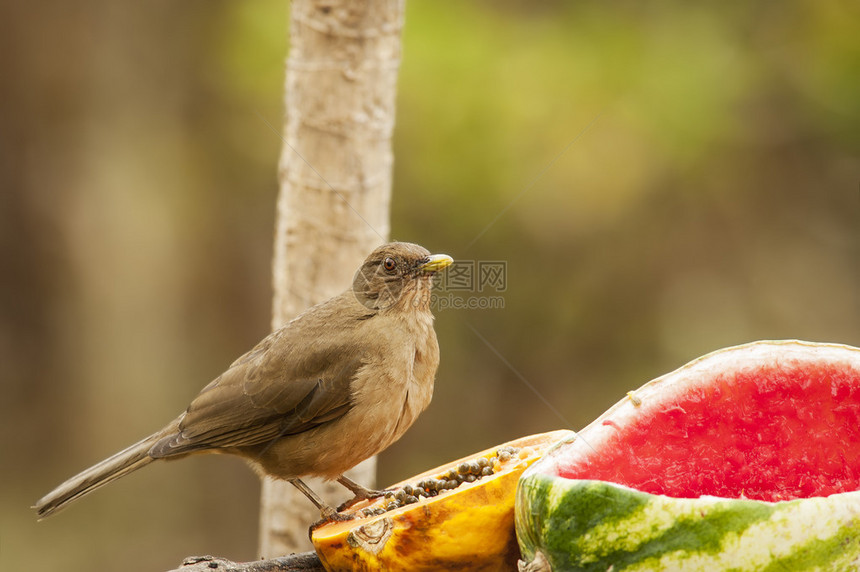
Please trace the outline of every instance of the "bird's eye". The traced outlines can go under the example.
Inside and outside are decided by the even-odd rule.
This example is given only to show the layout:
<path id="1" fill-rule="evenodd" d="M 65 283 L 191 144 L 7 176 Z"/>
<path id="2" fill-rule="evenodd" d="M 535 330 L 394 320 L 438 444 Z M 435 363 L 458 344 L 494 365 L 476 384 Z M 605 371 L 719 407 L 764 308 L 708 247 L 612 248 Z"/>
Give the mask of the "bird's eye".
<path id="1" fill-rule="evenodd" d="M 395 270 L 397 266 L 396 262 L 393 258 L 389 257 L 383 261 L 383 266 L 386 271 L 391 272 Z"/>

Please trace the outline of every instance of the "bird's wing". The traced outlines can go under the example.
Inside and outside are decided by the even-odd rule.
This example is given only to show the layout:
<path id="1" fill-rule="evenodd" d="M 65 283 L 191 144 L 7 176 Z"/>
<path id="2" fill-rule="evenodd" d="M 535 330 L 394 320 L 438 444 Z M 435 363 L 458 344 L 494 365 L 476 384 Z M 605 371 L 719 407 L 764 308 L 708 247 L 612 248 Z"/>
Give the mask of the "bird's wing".
<path id="1" fill-rule="evenodd" d="M 164 437 L 150 450 L 151 457 L 160 458 L 204 449 L 242 447 L 261 444 L 282 436 L 299 433 L 342 416 L 352 407 L 350 384 L 363 363 L 360 351 L 355 348 L 346 351 L 343 347 L 318 345 L 300 360 L 289 353 L 290 340 L 282 331 L 271 335 L 231 365 L 229 369 L 202 390 L 188 408 L 180 423 L 178 432 Z"/>

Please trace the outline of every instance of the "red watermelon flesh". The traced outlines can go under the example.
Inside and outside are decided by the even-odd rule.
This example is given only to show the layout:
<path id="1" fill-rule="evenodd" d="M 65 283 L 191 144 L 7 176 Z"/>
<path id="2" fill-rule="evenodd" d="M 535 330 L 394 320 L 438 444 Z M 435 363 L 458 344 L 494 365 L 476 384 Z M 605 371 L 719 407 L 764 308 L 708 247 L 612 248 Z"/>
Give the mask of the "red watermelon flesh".
<path id="1" fill-rule="evenodd" d="M 814 359 L 780 360 L 778 356 L 765 363 L 700 372 L 698 381 L 676 383 L 659 391 L 647 392 L 649 383 L 632 397 L 626 410 L 609 411 L 594 425 L 603 426 L 594 437 L 596 448 L 589 443 L 590 427 L 580 434 L 580 455 L 558 460 L 558 476 L 574 479 L 594 479 L 622 484 L 645 492 L 681 498 L 694 498 L 704 495 L 774 501 L 821 496 L 860 489 L 860 366 Z"/>

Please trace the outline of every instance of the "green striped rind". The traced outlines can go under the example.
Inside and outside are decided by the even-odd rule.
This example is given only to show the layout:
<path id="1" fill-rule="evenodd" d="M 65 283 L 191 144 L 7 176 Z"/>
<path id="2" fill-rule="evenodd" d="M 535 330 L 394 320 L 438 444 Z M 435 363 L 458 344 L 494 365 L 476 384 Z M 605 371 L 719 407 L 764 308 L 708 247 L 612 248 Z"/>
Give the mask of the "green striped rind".
<path id="1" fill-rule="evenodd" d="M 523 560 L 532 561 L 537 551 L 542 552 L 554 571 L 582 571 L 711 570 L 762 571 L 793 570 L 848 570 L 860 568 L 860 492 L 776 503 L 739 499 L 708 497 L 681 499 L 643 493 L 620 485 L 599 481 L 563 479 L 536 472 L 534 466 L 520 479 L 516 502 L 516 527 Z"/>

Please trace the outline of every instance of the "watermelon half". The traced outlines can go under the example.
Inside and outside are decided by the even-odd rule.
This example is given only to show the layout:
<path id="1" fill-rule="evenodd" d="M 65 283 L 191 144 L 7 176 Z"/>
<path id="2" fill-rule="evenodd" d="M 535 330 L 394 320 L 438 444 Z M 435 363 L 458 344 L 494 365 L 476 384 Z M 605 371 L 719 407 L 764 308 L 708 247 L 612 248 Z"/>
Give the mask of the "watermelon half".
<path id="1" fill-rule="evenodd" d="M 860 491 L 860 450 L 860 349 L 843 345 L 788 341 L 753 343 L 713 352 L 647 384 L 627 396 L 582 431 L 554 447 L 524 473 L 518 484 L 515 518 L 523 570 L 704 570 L 860 570 Z"/>

